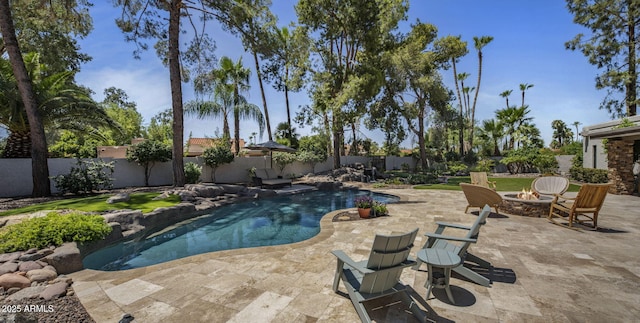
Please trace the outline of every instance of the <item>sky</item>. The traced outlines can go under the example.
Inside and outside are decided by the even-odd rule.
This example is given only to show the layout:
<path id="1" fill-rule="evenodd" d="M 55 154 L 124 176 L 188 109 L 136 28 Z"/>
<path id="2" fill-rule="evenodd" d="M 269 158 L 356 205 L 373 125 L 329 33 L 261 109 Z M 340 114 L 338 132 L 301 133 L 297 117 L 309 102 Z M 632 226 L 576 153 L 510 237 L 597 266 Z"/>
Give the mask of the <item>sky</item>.
<path id="1" fill-rule="evenodd" d="M 588 32 L 584 27 L 574 24 L 572 16 L 566 8 L 565 1 L 554 0 L 521 1 L 505 0 L 415 0 L 410 3 L 407 21 L 401 23 L 400 31 L 408 32 L 410 24 L 417 20 L 435 25 L 438 29 L 438 36 L 461 35 L 463 40 L 468 42 L 469 54 L 462 58 L 457 67 L 459 72 L 471 73 L 469 79 L 474 87 L 478 69 L 477 54 L 473 44 L 473 36 L 491 36 L 495 39 L 483 49 L 482 79 L 476 109 L 477 122 L 495 117 L 495 111 L 506 107 L 505 100 L 498 95 L 506 90 L 514 90 L 509 99 L 511 105 L 521 103 L 520 84 L 534 84 L 526 93 L 525 100 L 531 111 L 529 115 L 540 130 L 546 146 L 550 143 L 553 132 L 551 122 L 557 119 L 564 121 L 575 132 L 574 122 L 580 122 L 582 127 L 611 120 L 608 113 L 598 108 L 606 92 L 595 90 L 595 78 L 599 71 L 578 51 L 565 50 L 564 43 L 579 33 Z M 92 89 L 96 94 L 93 98 L 101 102 L 104 89 L 113 86 L 123 89 L 137 105 L 146 125 L 154 115 L 172 106 L 168 70 L 152 50 L 143 54 L 140 60 L 133 58 L 134 44 L 125 42 L 124 36 L 114 23 L 121 10 L 113 7 L 110 1 L 95 1 L 90 11 L 94 21 L 94 31 L 80 42 L 81 51 L 93 57 L 92 61 L 83 65 L 76 78 L 77 82 Z M 245 66 L 252 67 L 251 90 L 244 96 L 262 109 L 262 104 L 252 56 L 243 49 L 240 39 L 224 31 L 214 22 L 208 22 L 207 32 L 216 41 L 216 57 L 228 56 L 236 61 L 241 55 Z M 211 137 L 222 130 L 222 120 L 210 118 L 202 120 L 185 116 L 185 139 L 191 133 L 193 137 Z M 286 121 L 284 93 L 276 91 L 269 83 L 265 83 L 267 101 L 272 130 L 281 122 Z M 273 0 L 272 11 L 279 19 L 278 26 L 284 26 L 295 20 L 294 1 Z M 311 104 L 309 94 L 305 90 L 289 95 L 293 114 L 300 106 Z M 253 121 L 241 121 L 241 138 L 248 141 L 252 132 L 257 132 L 257 124 Z M 360 126 L 361 134 L 381 144 L 384 137 L 381 131 L 370 131 Z M 183 83 L 183 102 L 195 99 L 192 85 Z M 454 91 L 453 71 L 441 71 L 445 85 Z M 294 125 L 301 136 L 311 134 L 311 127 Z M 410 138 L 403 142 L 402 147 L 411 147 L 418 139 Z M 268 137 L 266 133 L 256 141 L 266 141 Z"/>

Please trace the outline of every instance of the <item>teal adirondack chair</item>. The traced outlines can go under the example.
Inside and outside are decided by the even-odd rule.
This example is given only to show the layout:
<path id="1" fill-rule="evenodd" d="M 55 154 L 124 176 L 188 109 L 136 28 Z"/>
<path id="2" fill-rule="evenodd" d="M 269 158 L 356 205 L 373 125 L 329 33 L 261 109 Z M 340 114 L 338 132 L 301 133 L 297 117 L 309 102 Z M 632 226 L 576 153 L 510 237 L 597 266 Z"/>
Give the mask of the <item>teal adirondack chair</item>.
<path id="1" fill-rule="evenodd" d="M 487 218 L 491 211 L 490 206 L 486 204 L 471 227 L 458 224 L 441 222 L 435 222 L 439 225 L 434 233 L 425 233 L 428 238 L 423 248 L 437 248 L 445 250 L 458 255 L 462 259 L 462 263 L 458 266 L 452 269 L 452 270 L 478 284 L 488 287 L 490 286 L 490 280 L 466 267 L 462 266 L 466 260 L 472 262 L 482 267 L 488 269 L 492 267 L 489 262 L 482 259 L 469 253 L 468 249 L 472 243 L 476 243 L 478 238 L 479 232 L 481 225 L 485 224 Z M 450 228 L 467 231 L 466 237 L 456 237 L 443 234 L 446 228 Z M 418 269 L 423 262 L 418 259 L 414 269 Z"/>
<path id="2" fill-rule="evenodd" d="M 426 315 L 416 304 L 405 289 L 408 288 L 400 282 L 400 276 L 404 268 L 413 266 L 417 263 L 408 257 L 418 232 L 418 228 L 406 234 L 386 236 L 376 234 L 368 261 L 355 262 L 341 250 L 331 251 L 337 258 L 337 266 L 333 286 L 333 290 L 337 293 L 340 280 L 344 282 L 345 287 L 354 306 L 362 322 L 372 322 L 363 303 L 367 301 L 401 292 L 403 301 L 409 305 L 410 310 L 416 318 L 422 322 L 426 322 Z"/>

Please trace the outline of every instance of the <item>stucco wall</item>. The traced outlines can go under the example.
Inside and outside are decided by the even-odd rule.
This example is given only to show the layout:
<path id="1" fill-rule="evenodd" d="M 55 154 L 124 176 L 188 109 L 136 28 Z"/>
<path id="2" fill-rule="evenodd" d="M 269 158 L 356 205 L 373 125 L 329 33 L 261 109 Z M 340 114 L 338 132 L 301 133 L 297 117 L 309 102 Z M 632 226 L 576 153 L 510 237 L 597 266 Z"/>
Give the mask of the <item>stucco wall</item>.
<path id="1" fill-rule="evenodd" d="M 7 197 L 26 196 L 30 195 L 32 190 L 31 159 L 0 159 L 0 197 Z M 260 168 L 270 168 L 270 156 L 259 157 L 237 157 L 232 163 L 220 166 L 216 172 L 216 182 L 223 183 L 237 183 L 249 181 L 249 169 L 253 167 Z M 144 171 L 142 167 L 125 159 L 118 159 L 104 158 L 105 162 L 115 161 L 113 188 L 120 188 L 144 185 Z M 172 185 L 172 162 L 156 163 L 152 168 L 149 180 L 149 186 Z M 329 159 L 324 162 L 316 164 L 313 171 L 310 165 L 297 162 L 287 166 L 283 171 L 283 176 L 288 178 L 291 174 L 298 176 L 313 172 L 322 172 L 332 169 L 333 160 Z M 48 159 L 50 177 L 62 174 L 68 174 L 77 161 L 74 159 Z M 352 156 L 341 156 L 342 165 L 357 163 L 367 164 L 370 159 L 366 157 Z M 390 157 L 386 159 L 387 169 L 393 169 L 395 164 L 412 163 L 411 158 Z M 211 180 L 211 168 L 204 165 L 201 180 L 207 182 Z M 185 157 L 183 163 L 194 162 L 202 166 L 202 159 L 195 157 Z M 58 193 L 53 180 L 51 180 L 51 189 L 53 193 Z M 273 168 L 280 172 L 274 163 Z"/>

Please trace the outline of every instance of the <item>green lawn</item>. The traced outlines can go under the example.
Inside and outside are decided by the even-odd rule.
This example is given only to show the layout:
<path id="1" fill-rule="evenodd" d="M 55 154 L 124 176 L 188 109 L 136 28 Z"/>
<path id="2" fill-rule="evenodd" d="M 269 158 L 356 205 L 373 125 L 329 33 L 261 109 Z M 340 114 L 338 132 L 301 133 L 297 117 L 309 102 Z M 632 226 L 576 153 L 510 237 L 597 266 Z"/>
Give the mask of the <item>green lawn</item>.
<path id="1" fill-rule="evenodd" d="M 180 197 L 172 194 L 169 198 L 161 200 L 152 200 L 161 193 L 151 193 L 135 193 L 130 195 L 130 201 L 111 204 L 105 202 L 112 195 L 104 195 L 85 197 L 65 199 L 42 203 L 16 209 L 0 212 L 0 216 L 5 216 L 26 213 L 30 213 L 45 210 L 55 210 L 70 209 L 88 212 L 101 212 L 118 209 L 127 209 L 142 210 L 143 213 L 147 213 L 159 207 L 168 207 L 180 203 Z"/>
<path id="2" fill-rule="evenodd" d="M 534 178 L 497 177 L 489 177 L 490 182 L 495 180 L 497 191 L 520 191 L 523 189 L 531 189 L 531 184 Z M 470 183 L 470 177 L 466 176 L 459 177 L 450 177 L 447 184 L 427 184 L 414 186 L 415 189 L 430 189 L 453 190 L 460 190 L 459 182 Z M 568 191 L 571 192 L 577 192 L 581 186 L 575 184 L 570 184 Z"/>

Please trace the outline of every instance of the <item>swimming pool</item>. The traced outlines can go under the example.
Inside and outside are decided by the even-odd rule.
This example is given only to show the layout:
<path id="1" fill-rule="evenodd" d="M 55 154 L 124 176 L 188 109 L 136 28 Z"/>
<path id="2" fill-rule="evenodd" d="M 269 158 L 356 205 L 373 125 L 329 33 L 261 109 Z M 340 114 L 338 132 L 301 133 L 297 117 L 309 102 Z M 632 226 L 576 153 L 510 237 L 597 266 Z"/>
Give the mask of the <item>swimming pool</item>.
<path id="1" fill-rule="evenodd" d="M 354 207 L 354 197 L 362 195 L 370 195 L 377 201 L 388 203 L 399 201 L 397 197 L 365 191 L 348 190 L 338 191 L 316 191 L 272 198 L 247 201 L 217 208 L 212 213 L 183 222 L 178 226 L 165 229 L 106 247 L 88 255 L 82 260 L 85 268 L 109 271 L 115 271 L 143 267 L 207 252 L 244 248 L 287 244 L 306 240 L 318 234 L 320 230 L 320 219 L 327 213 L 335 210 Z"/>

